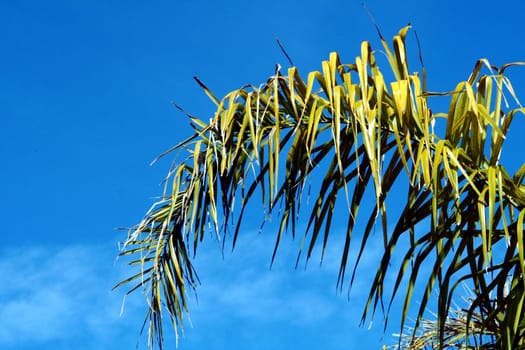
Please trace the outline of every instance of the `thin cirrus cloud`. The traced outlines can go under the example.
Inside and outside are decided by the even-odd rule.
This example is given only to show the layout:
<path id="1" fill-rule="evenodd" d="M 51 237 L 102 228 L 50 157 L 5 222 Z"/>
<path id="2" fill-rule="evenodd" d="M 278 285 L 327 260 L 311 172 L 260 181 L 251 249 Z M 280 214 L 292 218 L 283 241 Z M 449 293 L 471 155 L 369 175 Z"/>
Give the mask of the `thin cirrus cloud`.
<path id="1" fill-rule="evenodd" d="M 214 348 L 227 348 L 233 337 L 238 346 L 251 349 L 286 348 L 286 343 L 309 348 L 318 346 L 334 349 L 346 348 L 363 337 L 367 338 L 372 346 L 379 346 L 382 341 L 382 328 L 377 333 L 358 326 L 365 301 L 361 293 L 349 302 L 346 292 L 339 293 L 335 290 L 338 269 L 339 247 L 330 245 L 326 253 L 327 257 L 321 268 L 314 257 L 305 270 L 301 263 L 298 269 L 294 268 L 298 242 L 292 243 L 284 239 L 273 268 L 269 269 L 274 237 L 248 233 L 239 239 L 238 245 L 233 253 L 226 252 L 221 257 L 220 244 L 215 245 L 205 243 L 197 254 L 195 265 L 202 284 L 197 288 L 198 302 L 190 303 L 191 327 L 185 326 L 185 335 L 179 343 L 194 348 L 214 343 Z M 221 342 L 222 333 L 229 334 L 229 341 Z"/>
<path id="2" fill-rule="evenodd" d="M 336 248 L 329 246 L 325 262 L 321 268 L 313 260 L 307 268 L 294 269 L 296 245 L 284 242 L 273 268 L 268 269 L 273 245 L 273 237 L 245 234 L 234 253 L 221 252 L 220 243 L 214 245 L 211 239 L 200 247 L 194 263 L 202 283 L 197 289 L 197 298 L 190 297 L 190 322 L 185 322 L 185 333 L 178 343 L 182 349 L 214 348 L 220 349 L 232 344 L 251 349 L 284 346 L 292 342 L 306 346 L 333 344 L 329 348 L 336 349 L 352 344 L 359 335 L 369 337 L 373 343 L 379 341 L 381 336 L 359 328 L 359 317 L 364 305 L 362 300 L 348 302 L 346 293 L 338 294 L 335 288 L 338 266 L 336 258 L 339 254 Z M 0 348 L 9 350 L 38 349 L 99 349 L 110 348 L 133 349 L 139 341 L 140 348 L 146 348 L 146 339 L 138 337 L 147 305 L 140 294 L 127 297 L 123 315 L 120 315 L 123 291 L 110 292 L 113 285 L 133 272 L 119 260 L 114 266 L 116 251 L 109 245 L 76 245 L 56 247 L 33 246 L 4 248 L 0 260 L 0 270 L 9 281 L 0 290 L 0 319 L 3 323 L 0 329 Z M 166 333 L 169 342 L 173 341 L 170 328 L 167 323 Z M 261 338 L 265 332 L 272 336 Z"/>
<path id="3" fill-rule="evenodd" d="M 135 325 L 119 316 L 121 295 L 109 292 L 116 278 L 112 269 L 112 251 L 109 247 L 90 245 L 75 245 L 58 247 L 31 246 L 22 248 L 16 247 L 7 247 L 3 249 L 0 259 L 0 269 L 6 281 L 0 289 L 0 319 L 2 323 L 0 330 L 0 349 L 31 349 L 37 347 L 41 349 L 67 349 L 71 348 L 94 349 L 104 348 L 114 342 L 114 338 L 119 337 L 122 343 L 134 348 L 135 336 L 120 337 L 126 333 L 135 334 Z M 132 317 L 133 303 L 128 304 L 128 312 Z"/>

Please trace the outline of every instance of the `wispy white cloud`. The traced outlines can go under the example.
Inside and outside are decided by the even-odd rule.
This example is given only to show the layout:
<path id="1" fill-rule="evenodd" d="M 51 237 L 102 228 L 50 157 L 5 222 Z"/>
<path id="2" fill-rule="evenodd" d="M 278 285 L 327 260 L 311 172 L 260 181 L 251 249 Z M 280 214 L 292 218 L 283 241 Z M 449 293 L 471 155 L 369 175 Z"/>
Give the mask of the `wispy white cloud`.
<path id="1" fill-rule="evenodd" d="M 205 242 L 198 254 L 195 264 L 202 282 L 198 289 L 199 303 L 190 305 L 190 310 L 193 327 L 186 330 L 186 335 L 180 344 L 193 345 L 215 344 L 213 348 L 222 348 L 227 345 L 221 342 L 221 333 L 230 333 L 240 347 L 253 349 L 278 348 L 287 348 L 286 343 L 294 338 L 294 347 L 301 347 L 301 343 L 308 348 L 321 346 L 333 349 L 346 348 L 359 339 L 368 339 L 370 344 L 380 345 L 381 331 L 373 333 L 359 327 L 359 323 L 364 300 L 349 303 L 346 293 L 340 294 L 336 292 L 336 282 L 339 265 L 334 263 L 332 257 L 322 265 L 311 263 L 306 270 L 302 267 L 294 269 L 297 246 L 284 241 L 276 262 L 270 271 L 269 264 L 273 248 L 273 238 L 247 233 L 240 240 L 237 247 L 233 253 L 225 253 L 224 259 L 221 258 L 220 247 Z M 329 248 L 328 255 L 335 253 L 334 248 Z"/>
<path id="2" fill-rule="evenodd" d="M 254 349 L 283 348 L 290 340 L 310 348 L 317 342 L 333 349 L 344 348 L 356 340 L 366 337 L 375 344 L 380 344 L 380 333 L 371 333 L 358 327 L 364 299 L 347 301 L 346 293 L 338 294 L 335 289 L 340 255 L 337 245 L 329 245 L 322 267 L 313 259 L 306 270 L 302 267 L 294 269 L 297 245 L 285 240 L 271 271 L 269 265 L 273 247 L 273 238 L 248 233 L 240 238 L 236 251 L 222 255 L 219 243 L 215 244 L 210 239 L 202 245 L 194 262 L 202 282 L 198 289 L 198 302 L 191 302 L 190 311 L 193 327 L 187 321 L 185 336 L 180 342 L 181 349 L 242 347 Z M 109 245 L 77 245 L 56 247 L 7 247 L 0 251 L 0 270 L 5 281 L 0 289 L 0 348 L 11 350 L 34 349 L 102 349 L 107 348 L 134 349 L 143 319 L 146 305 L 140 293 L 127 299 L 124 317 L 119 316 L 123 291 L 111 292 L 111 286 L 132 272 L 120 263 L 114 264 L 116 250 Z M 168 326 L 165 334 L 172 340 L 171 331 Z"/>
<path id="3" fill-rule="evenodd" d="M 5 349 L 45 348 L 62 349 L 76 348 L 83 349 L 96 349 L 105 348 L 111 344 L 130 345 L 126 348 L 134 347 L 139 323 L 133 313 L 133 302 L 128 309 L 130 316 L 127 320 L 119 317 L 121 295 L 109 291 L 118 278 L 118 269 L 112 269 L 115 251 L 108 246 L 96 245 L 75 245 L 58 247 L 31 246 L 25 247 L 4 247 L 0 253 L 0 269 L 4 280 L 0 289 L 0 348 Z"/>

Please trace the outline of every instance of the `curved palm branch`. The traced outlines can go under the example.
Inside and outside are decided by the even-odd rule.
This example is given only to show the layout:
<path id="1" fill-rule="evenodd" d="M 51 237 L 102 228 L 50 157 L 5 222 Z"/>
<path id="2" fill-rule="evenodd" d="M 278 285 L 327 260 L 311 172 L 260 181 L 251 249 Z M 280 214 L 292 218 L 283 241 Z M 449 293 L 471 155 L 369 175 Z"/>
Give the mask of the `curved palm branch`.
<path id="1" fill-rule="evenodd" d="M 183 315 L 187 311 L 187 295 L 199 281 L 190 260 L 211 225 L 217 234 L 224 235 L 233 226 L 232 242 L 235 247 L 245 209 L 252 199 L 260 200 L 269 214 L 278 206 L 280 220 L 272 261 L 285 231 L 296 233 L 298 216 L 308 178 L 321 178 L 309 214 L 300 250 L 309 259 L 315 246 L 320 246 L 323 254 L 332 229 L 334 207 L 346 200 L 346 224 L 338 281 L 339 288 L 348 274 L 350 244 L 359 226 L 359 251 L 352 269 L 351 285 L 358 264 L 366 251 L 376 222 L 382 225 L 384 249 L 362 318 L 372 317 L 379 306 L 387 312 L 402 286 L 404 295 L 401 330 L 405 323 L 416 283 L 424 288 L 412 333 L 415 338 L 432 292 L 437 289 L 437 340 L 445 345 L 447 316 L 459 284 L 469 282 L 475 295 L 466 316 L 472 320 L 478 314 L 482 314 L 481 327 L 490 331 L 495 324 L 503 331 L 495 339 L 503 348 L 514 349 L 524 345 L 525 320 L 523 316 L 524 256 L 523 222 L 525 214 L 525 165 L 512 177 L 500 162 L 502 148 L 514 115 L 525 110 L 520 106 L 511 110 L 506 104 L 505 95 L 515 96 L 509 81 L 503 74 L 508 65 L 498 69 L 480 59 L 471 76 L 445 96 L 451 100 L 447 113 L 433 114 L 427 103 L 432 94 L 426 91 L 424 76 L 409 71 L 405 46 L 406 26 L 394 37 L 392 50 L 380 34 L 381 40 L 393 74 L 392 82 L 388 83 L 377 65 L 375 53 L 368 42 L 363 42 L 360 54 L 352 64 L 342 64 L 335 52 L 322 65 L 322 70 L 309 73 L 304 80 L 293 66 L 284 76 L 279 70 L 260 87 L 248 86 L 232 92 L 219 100 L 198 80 L 218 109 L 208 123 L 190 116 L 196 134 L 172 148 L 186 151 L 189 156 L 170 172 L 163 197 L 130 232 L 121 254 L 140 268 L 137 273 L 119 284 L 145 289 L 149 307 L 145 322 L 149 325 L 150 345 L 158 344 L 162 348 L 162 314 L 167 311 L 176 331 L 182 328 Z M 370 192 L 375 203 L 371 212 L 364 215 L 362 225 L 355 225 L 363 199 Z M 391 197 L 402 210 L 390 231 L 387 222 Z M 397 182 L 408 185 L 404 202 L 395 186 Z M 391 269 L 395 277 L 393 288 L 387 288 L 386 276 Z M 394 251 L 403 255 L 400 265 L 392 263 Z M 508 279 L 513 287 L 504 294 Z M 444 133 L 440 137 L 433 130 L 442 128 Z M 234 212 L 234 204 L 240 205 L 240 213 Z"/>
<path id="2" fill-rule="evenodd" d="M 481 349 L 485 350 L 506 349 L 523 349 L 525 345 L 523 343 L 524 336 L 518 334 L 513 344 L 504 340 L 508 338 L 503 336 L 508 330 L 508 325 L 492 320 L 489 323 L 485 318 L 487 308 L 478 308 L 478 310 L 472 310 L 473 298 L 467 297 L 463 297 L 466 307 L 452 306 L 444 323 L 443 331 L 439 329 L 439 324 L 435 312 L 434 319 L 424 319 L 420 321 L 420 325 L 418 331 L 409 326 L 405 327 L 407 333 L 398 335 L 400 339 L 399 344 L 388 347 L 388 349 L 409 349 L 418 350 L 426 349 L 431 350 L 447 348 L 458 349 Z M 497 297 L 490 299 L 489 307 L 498 303 Z M 507 310 L 502 312 L 514 312 L 514 308 L 506 306 Z M 523 290 L 512 292 L 516 295 L 523 295 Z M 508 287 L 505 296 L 509 293 Z M 466 294 L 471 294 L 469 290 Z"/>

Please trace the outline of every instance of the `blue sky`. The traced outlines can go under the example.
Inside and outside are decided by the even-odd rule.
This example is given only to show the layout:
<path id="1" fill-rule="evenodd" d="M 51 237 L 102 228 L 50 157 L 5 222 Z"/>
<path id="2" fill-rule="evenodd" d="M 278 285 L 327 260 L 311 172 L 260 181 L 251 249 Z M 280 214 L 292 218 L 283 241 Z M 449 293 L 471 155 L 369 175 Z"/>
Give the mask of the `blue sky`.
<path id="1" fill-rule="evenodd" d="M 120 317 L 122 291 L 110 292 L 111 287 L 130 271 L 114 260 L 123 232 L 114 229 L 136 224 L 161 191 L 160 183 L 171 164 L 168 158 L 150 168 L 151 159 L 191 133 L 186 118 L 171 105 L 172 100 L 207 121 L 214 108 L 191 77 L 198 76 L 219 96 L 246 83 L 260 83 L 273 73 L 275 63 L 287 64 L 274 39 L 278 36 L 303 74 L 318 67 L 331 51 L 339 51 L 343 61 L 351 61 L 358 55 L 361 40 L 370 40 L 374 48 L 380 46 L 375 29 L 358 1 L 329 0 L 325 1 L 181 1 L 12 1 L 0 3 L 0 96 L 1 222 L 0 271 L 5 279 L 0 290 L 0 349 L 134 349 L 145 309 L 141 296 L 128 298 L 124 312 Z M 382 326 L 375 323 L 371 330 L 357 327 L 367 289 L 364 281 L 353 288 L 351 301 L 335 292 L 338 257 L 323 264 L 311 263 L 306 271 L 293 268 L 296 244 L 288 242 L 272 271 L 268 271 L 273 240 L 247 230 L 237 251 L 222 258 L 217 243 L 209 239 L 195 261 L 203 284 L 199 289 L 199 302 L 191 305 L 191 321 L 179 343 L 179 349 L 222 348 L 268 349 L 311 348 L 380 348 Z M 365 2 L 388 39 L 410 21 L 421 39 L 430 91 L 452 90 L 457 82 L 467 78 L 477 58 L 486 57 L 495 65 L 525 60 L 523 15 L 524 1 L 404 1 L 388 3 L 372 0 Z M 507 155 L 511 169 L 524 162 L 520 151 L 524 138 L 518 139 Z M 510 70 L 518 95 L 525 96 L 525 69 Z M 373 254 L 363 268 L 373 265 Z"/>

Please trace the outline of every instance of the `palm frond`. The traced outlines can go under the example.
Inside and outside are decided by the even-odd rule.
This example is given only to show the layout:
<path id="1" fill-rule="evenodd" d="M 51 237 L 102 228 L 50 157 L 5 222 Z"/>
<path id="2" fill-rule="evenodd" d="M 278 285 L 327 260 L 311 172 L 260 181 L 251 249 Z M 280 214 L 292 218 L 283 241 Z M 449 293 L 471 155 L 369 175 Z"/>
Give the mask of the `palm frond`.
<path id="1" fill-rule="evenodd" d="M 505 67 L 496 71 L 484 60 L 479 61 L 468 80 L 460 83 L 445 98 L 451 97 L 448 112 L 433 114 L 429 107 L 429 98 L 433 98 L 419 74 L 409 69 L 405 44 L 408 26 L 393 38 L 393 49 L 380 37 L 395 80 L 388 83 L 380 69 L 370 43 L 364 42 L 354 63 L 342 64 L 338 55 L 332 52 L 320 71 L 310 72 L 304 80 L 294 66 L 283 75 L 279 69 L 262 86 L 248 86 L 232 92 L 219 101 L 201 81 L 197 81 L 218 107 L 208 123 L 191 116 L 195 134 L 173 148 L 187 152 L 188 157 L 172 170 L 162 199 L 129 234 L 121 254 L 130 256 L 141 271 L 118 285 L 134 284 L 131 290 L 142 287 L 147 292 L 150 344 L 157 343 L 162 347 L 162 314 L 166 311 L 177 333 L 182 327 L 183 316 L 187 309 L 187 294 L 199 282 L 190 260 L 209 228 L 222 237 L 233 227 L 232 245 L 236 243 L 245 211 L 252 200 L 261 201 L 267 214 L 281 207 L 272 261 L 276 255 L 283 236 L 288 231 L 296 237 L 297 218 L 309 179 L 315 178 L 319 184 L 313 196 L 299 254 L 311 258 L 314 247 L 321 245 L 323 252 L 332 234 L 332 223 L 346 220 L 334 216 L 334 207 L 343 205 L 347 223 L 341 244 L 343 248 L 337 284 L 341 287 L 347 276 L 351 243 L 357 229 L 360 246 L 350 283 L 354 281 L 356 266 L 366 251 L 377 219 L 382 222 L 384 252 L 370 289 L 370 294 L 362 318 L 373 317 L 378 306 L 391 305 L 406 280 L 400 330 L 405 324 L 416 285 L 422 285 L 424 291 L 413 329 L 414 340 L 422 321 L 432 290 L 438 287 L 437 339 L 442 345 L 448 337 L 446 327 L 450 308 L 459 281 L 469 280 L 474 289 L 473 308 L 467 315 L 473 321 L 480 305 L 485 305 L 481 327 L 494 320 L 505 327 L 506 333 L 497 337 L 511 348 L 523 342 L 524 317 L 514 311 L 522 310 L 524 265 L 523 220 L 525 213 L 525 166 L 512 177 L 498 160 L 513 117 L 524 110 L 521 106 L 511 109 L 505 106 L 506 92 L 516 98 L 509 81 L 503 74 Z M 402 209 L 392 231 L 388 231 L 387 216 L 392 200 Z M 363 226 L 358 224 L 359 209 L 369 202 L 375 203 Z M 397 276 L 391 293 L 385 294 L 389 270 Z M 502 291 L 509 275 L 514 276 L 510 294 L 503 298 Z M 404 203 L 396 187 L 400 183 L 406 184 L 406 198 Z M 435 135 L 434 125 L 443 121 L 444 136 Z M 484 302 L 490 293 L 498 295 L 498 304 Z M 393 264 L 394 253 L 404 256 L 399 266 Z M 430 269 L 428 274 L 420 274 L 424 267 Z M 407 236 L 410 244 L 400 244 Z M 242 207 L 237 215 L 235 205 Z"/>

